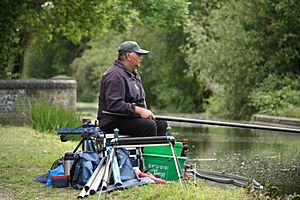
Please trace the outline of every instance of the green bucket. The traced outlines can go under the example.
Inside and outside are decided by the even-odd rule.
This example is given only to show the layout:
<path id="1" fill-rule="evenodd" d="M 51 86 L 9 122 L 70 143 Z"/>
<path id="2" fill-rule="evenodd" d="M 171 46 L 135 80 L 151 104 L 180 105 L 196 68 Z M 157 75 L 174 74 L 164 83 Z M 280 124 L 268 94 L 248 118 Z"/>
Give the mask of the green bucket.
<path id="1" fill-rule="evenodd" d="M 146 154 L 154 154 L 163 155 L 167 155 L 171 156 L 172 154 L 171 147 L 169 146 L 155 146 L 151 147 L 144 147 L 143 153 L 144 152 Z M 182 142 L 175 142 L 174 147 L 175 152 L 177 156 L 180 156 L 182 149 L 183 145 Z"/>
<path id="2" fill-rule="evenodd" d="M 143 153 L 146 171 L 154 175 L 158 175 L 164 180 L 177 180 L 179 179 L 174 161 L 173 156 L 165 155 L 151 154 Z M 184 166 L 184 164 L 187 158 L 185 157 L 178 157 L 179 162 L 181 170 L 181 174 L 182 173 Z"/>

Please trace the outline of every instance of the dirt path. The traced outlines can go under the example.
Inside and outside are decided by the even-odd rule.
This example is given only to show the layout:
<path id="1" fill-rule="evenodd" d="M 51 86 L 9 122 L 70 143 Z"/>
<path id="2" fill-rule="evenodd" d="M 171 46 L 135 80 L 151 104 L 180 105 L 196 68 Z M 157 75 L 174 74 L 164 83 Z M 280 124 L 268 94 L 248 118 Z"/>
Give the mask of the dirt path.
<path id="1" fill-rule="evenodd" d="M 0 200 L 15 200 L 16 198 L 14 196 L 13 192 L 9 189 L 5 188 L 1 185 L 0 186 Z"/>

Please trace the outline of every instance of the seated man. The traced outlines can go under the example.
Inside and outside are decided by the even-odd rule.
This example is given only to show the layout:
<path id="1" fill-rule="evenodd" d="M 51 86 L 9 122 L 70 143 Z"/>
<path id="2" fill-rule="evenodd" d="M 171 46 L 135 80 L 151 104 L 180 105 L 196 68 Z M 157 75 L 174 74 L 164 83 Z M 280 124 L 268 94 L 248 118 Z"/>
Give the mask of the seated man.
<path id="1" fill-rule="evenodd" d="M 154 114 L 149 110 L 147 108 L 144 89 L 142 85 L 141 79 L 137 71 L 138 67 L 139 67 L 144 55 L 148 55 L 149 51 L 141 49 L 137 43 L 133 41 L 127 41 L 122 43 L 118 49 L 118 57 L 103 75 L 101 82 L 99 99 L 98 118 L 101 130 L 112 133 L 115 128 L 118 128 L 120 134 L 130 135 L 134 137 L 161 136 L 166 135 L 167 122 L 162 120 L 155 120 Z M 122 117 L 102 114 L 102 111 L 107 111 L 126 114 L 130 117 Z M 139 118 L 132 116 L 139 115 Z"/>

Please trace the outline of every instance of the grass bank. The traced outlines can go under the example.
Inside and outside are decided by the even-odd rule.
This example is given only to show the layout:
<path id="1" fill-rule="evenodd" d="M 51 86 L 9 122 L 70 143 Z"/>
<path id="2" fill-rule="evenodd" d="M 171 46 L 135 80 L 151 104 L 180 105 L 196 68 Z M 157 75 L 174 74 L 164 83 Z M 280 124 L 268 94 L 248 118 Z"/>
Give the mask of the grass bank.
<path id="1" fill-rule="evenodd" d="M 34 178 L 48 171 L 53 161 L 64 154 L 65 151 L 72 151 L 78 142 L 73 142 L 61 143 L 58 136 L 54 134 L 40 133 L 28 127 L 0 126 L 0 150 L 1 154 L 0 159 L 0 199 L 63 199 L 75 199 L 80 191 L 69 188 L 64 189 L 56 188 L 47 188 L 42 184 L 33 182 Z M 210 186 L 203 182 L 199 182 L 197 185 L 189 184 L 187 190 L 183 190 L 178 183 L 173 183 L 169 185 L 149 185 L 142 187 L 137 187 L 127 190 L 117 191 L 107 195 L 106 199 L 219 199 L 241 199 L 250 200 L 256 198 L 246 193 L 244 189 L 230 188 L 225 190 L 217 187 Z M 90 199 L 97 199 L 98 195 L 87 198 Z M 260 199 L 266 199 L 264 197 Z"/>

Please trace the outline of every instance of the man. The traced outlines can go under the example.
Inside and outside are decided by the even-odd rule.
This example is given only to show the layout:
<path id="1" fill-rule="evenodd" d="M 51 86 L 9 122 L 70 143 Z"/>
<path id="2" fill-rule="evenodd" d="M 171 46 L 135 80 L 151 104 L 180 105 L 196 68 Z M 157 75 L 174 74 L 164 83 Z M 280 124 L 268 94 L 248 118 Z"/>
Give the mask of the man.
<path id="1" fill-rule="evenodd" d="M 124 41 L 118 49 L 118 57 L 104 74 L 101 81 L 99 100 L 98 118 L 101 130 L 112 133 L 115 128 L 118 128 L 120 134 L 130 135 L 136 137 L 145 137 L 150 136 L 165 135 L 166 133 L 167 122 L 162 120 L 155 120 L 155 116 L 151 111 L 147 109 L 147 105 L 145 99 L 145 93 L 141 81 L 141 79 L 137 71 L 140 65 L 144 55 L 148 55 L 149 51 L 141 49 L 137 43 L 133 41 Z M 102 111 L 107 111 L 126 114 L 132 117 L 123 117 L 107 115 L 103 114 Z M 139 115 L 139 118 L 133 117 L 135 115 Z"/>

